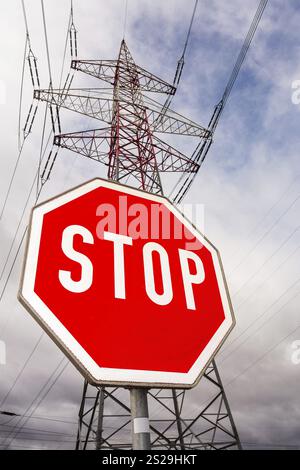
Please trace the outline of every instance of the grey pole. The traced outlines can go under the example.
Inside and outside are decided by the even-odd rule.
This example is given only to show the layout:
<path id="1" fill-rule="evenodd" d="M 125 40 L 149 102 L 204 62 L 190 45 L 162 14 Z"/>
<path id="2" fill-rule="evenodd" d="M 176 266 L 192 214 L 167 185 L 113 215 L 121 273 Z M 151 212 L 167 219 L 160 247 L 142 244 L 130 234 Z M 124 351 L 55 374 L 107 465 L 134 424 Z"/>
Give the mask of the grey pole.
<path id="1" fill-rule="evenodd" d="M 151 446 L 150 434 L 149 417 L 147 395 L 147 389 L 143 388 L 131 388 L 130 391 L 131 413 L 132 425 L 132 446 L 133 450 L 150 450 Z"/>

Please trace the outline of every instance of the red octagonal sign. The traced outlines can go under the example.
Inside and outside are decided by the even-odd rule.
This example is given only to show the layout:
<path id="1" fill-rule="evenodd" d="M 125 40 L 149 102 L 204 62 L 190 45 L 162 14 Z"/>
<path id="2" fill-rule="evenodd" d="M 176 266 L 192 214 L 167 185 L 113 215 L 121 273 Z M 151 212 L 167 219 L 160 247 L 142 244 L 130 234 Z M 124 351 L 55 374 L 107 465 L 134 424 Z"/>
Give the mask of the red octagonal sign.
<path id="1" fill-rule="evenodd" d="M 234 325 L 234 318 L 218 251 L 166 198 L 103 180 L 95 179 L 37 206 L 32 211 L 26 256 L 19 297 L 21 301 L 41 325 L 92 384 L 142 385 L 165 387 L 193 387 Z"/>

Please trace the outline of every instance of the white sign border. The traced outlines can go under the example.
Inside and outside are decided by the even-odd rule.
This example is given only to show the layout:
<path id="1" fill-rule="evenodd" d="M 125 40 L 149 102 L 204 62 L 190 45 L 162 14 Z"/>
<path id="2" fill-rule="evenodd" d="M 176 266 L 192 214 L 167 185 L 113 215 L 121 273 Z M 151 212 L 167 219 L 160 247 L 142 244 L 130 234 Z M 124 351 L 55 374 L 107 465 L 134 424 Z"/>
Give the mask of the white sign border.
<path id="1" fill-rule="evenodd" d="M 20 288 L 18 296 L 20 301 L 75 365 L 87 378 L 93 385 L 115 385 L 175 388 L 192 388 L 198 383 L 205 370 L 223 343 L 235 324 L 235 319 L 224 274 L 219 252 L 183 215 L 166 197 L 156 195 L 134 188 L 98 178 L 96 178 L 36 206 L 32 210 Z M 116 369 L 100 367 L 89 355 L 39 297 L 35 292 L 34 288 L 43 220 L 44 214 L 100 187 L 104 187 L 119 191 L 164 204 L 201 242 L 211 252 L 225 315 L 225 319 L 193 365 L 190 370 L 186 373 Z"/>

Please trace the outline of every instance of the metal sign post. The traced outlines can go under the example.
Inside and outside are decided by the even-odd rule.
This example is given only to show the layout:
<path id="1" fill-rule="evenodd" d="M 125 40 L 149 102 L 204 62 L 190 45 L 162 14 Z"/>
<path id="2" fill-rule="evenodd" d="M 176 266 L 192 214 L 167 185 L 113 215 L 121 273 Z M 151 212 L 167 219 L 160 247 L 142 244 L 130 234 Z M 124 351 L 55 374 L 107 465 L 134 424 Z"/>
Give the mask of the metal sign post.
<path id="1" fill-rule="evenodd" d="M 151 447 L 150 434 L 149 417 L 148 406 L 147 393 L 147 389 L 143 388 L 131 388 L 130 391 L 131 413 L 132 421 L 132 446 L 133 450 L 149 450 Z"/>

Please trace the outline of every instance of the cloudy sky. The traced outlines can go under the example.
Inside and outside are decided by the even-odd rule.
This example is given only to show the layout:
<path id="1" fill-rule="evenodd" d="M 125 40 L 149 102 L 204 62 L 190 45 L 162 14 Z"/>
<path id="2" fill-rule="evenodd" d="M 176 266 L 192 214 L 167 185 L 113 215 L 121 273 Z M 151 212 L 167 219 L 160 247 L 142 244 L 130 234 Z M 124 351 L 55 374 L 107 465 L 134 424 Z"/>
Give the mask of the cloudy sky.
<path id="1" fill-rule="evenodd" d="M 300 104 L 292 103 L 293 81 L 300 80 L 299 47 L 300 6 L 298 0 L 270 0 L 241 72 L 218 127 L 213 146 L 185 201 L 205 205 L 205 234 L 220 249 L 238 324 L 216 358 L 242 442 L 246 448 L 289 448 L 300 444 L 300 414 L 299 397 L 300 369 L 294 347 L 300 339 L 299 298 L 300 272 L 299 199 Z M 6 265 L 1 281 L 0 340 L 6 344 L 6 365 L 0 365 L 0 408 L 31 417 L 22 419 L 2 417 L 1 433 L 2 447 L 9 444 L 11 448 L 72 448 L 83 379 L 71 364 L 65 368 L 62 354 L 23 308 L 16 299 L 23 253 L 22 247 L 7 284 L 7 279 L 35 197 L 35 184 L 25 215 L 19 223 L 39 163 L 44 105 L 40 104 L 32 133 L 26 140 L 6 210 L 0 222 L 0 270 Z M 258 0 L 199 0 L 182 79 L 172 107 L 205 126 L 222 93 L 258 4 Z M 126 39 L 136 63 L 171 82 L 185 39 L 194 0 L 128 0 Z M 0 202 L 4 201 L 9 182 L 18 153 L 18 131 L 19 103 L 25 35 L 21 1 L 1 2 L 0 29 L 0 105 L 1 121 Z M 74 0 L 74 18 L 78 33 L 79 58 L 116 58 L 124 29 L 125 0 L 79 2 Z M 96 176 L 105 176 L 105 170 L 95 163 L 63 150 L 59 155 L 49 182 L 45 185 L 40 201 Z M 70 1 L 44 0 L 54 88 L 59 85 L 70 6 Z M 32 50 L 37 57 L 41 86 L 47 89 L 49 77 L 40 1 L 25 0 Z M 62 111 L 63 132 L 97 127 L 97 122 Z M 23 126 L 33 96 L 28 67 L 25 71 L 21 121 Z M 200 386 L 190 395 L 191 413 L 207 399 Z M 77 76 L 72 86 L 97 86 L 97 82 Z M 50 374 L 58 380 L 41 402 Z M 181 142 L 187 153 L 191 153 L 197 141 Z M 8 263 L 6 259 L 19 224 L 19 230 Z M 68 48 L 64 76 L 68 70 L 70 59 Z M 23 427 L 14 440 L 18 425 Z"/>

